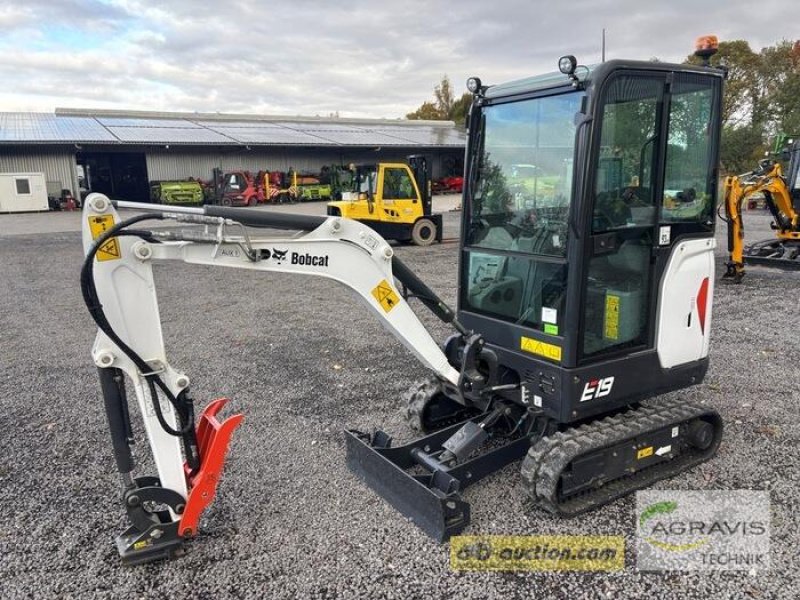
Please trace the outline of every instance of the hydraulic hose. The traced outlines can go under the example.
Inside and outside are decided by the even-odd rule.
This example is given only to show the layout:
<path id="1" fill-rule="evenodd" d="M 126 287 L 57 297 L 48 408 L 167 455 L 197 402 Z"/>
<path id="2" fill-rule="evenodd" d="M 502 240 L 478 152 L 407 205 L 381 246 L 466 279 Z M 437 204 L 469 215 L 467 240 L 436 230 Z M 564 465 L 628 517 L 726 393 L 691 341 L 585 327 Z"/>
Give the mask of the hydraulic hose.
<path id="1" fill-rule="evenodd" d="M 145 214 L 136 216 L 121 222 L 101 234 L 94 242 L 87 255 L 82 267 L 80 279 L 83 298 L 89 312 L 99 329 L 104 332 L 115 345 L 133 362 L 147 382 L 154 411 L 158 421 L 163 430 L 171 435 L 182 438 L 187 455 L 187 461 L 193 470 L 199 466 L 194 426 L 194 415 L 193 404 L 184 391 L 175 396 L 153 368 L 117 335 L 106 316 L 99 298 L 94 280 L 94 271 L 95 257 L 100 247 L 113 237 L 132 236 L 155 242 L 150 231 L 126 229 L 132 225 L 145 220 L 163 220 L 165 216 L 158 214 Z M 175 429 L 166 421 L 158 399 L 157 387 L 161 389 L 174 409 L 179 419 L 180 429 Z"/>

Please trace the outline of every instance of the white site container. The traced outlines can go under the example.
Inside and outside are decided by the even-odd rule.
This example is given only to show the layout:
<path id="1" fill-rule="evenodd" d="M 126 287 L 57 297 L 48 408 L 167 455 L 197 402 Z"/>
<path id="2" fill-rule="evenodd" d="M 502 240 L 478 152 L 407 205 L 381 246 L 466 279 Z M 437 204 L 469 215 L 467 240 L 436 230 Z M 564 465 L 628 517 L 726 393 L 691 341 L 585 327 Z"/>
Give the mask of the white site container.
<path id="1" fill-rule="evenodd" d="M 47 211 L 49 208 L 45 175 L 41 173 L 0 173 L 0 212 Z"/>

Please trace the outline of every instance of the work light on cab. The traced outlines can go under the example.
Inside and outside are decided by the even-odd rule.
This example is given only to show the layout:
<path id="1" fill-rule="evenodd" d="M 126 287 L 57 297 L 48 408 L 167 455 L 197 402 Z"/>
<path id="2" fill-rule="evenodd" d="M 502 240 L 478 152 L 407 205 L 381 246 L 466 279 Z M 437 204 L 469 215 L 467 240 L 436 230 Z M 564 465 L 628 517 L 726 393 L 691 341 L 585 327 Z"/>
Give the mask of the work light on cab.
<path id="1" fill-rule="evenodd" d="M 467 79 L 466 85 L 469 92 L 473 94 L 478 94 L 481 89 L 481 80 L 477 77 L 471 77 Z"/>
<path id="2" fill-rule="evenodd" d="M 570 76 L 574 73 L 577 67 L 577 61 L 574 55 L 567 55 L 560 58 L 558 62 L 558 67 L 560 72 L 565 75 Z"/>

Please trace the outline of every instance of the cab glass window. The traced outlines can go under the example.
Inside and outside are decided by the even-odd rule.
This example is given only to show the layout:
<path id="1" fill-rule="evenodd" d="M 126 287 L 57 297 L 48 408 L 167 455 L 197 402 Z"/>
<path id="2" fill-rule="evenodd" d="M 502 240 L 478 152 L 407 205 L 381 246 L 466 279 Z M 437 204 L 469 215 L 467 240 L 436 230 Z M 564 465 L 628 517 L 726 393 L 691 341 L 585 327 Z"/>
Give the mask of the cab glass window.
<path id="1" fill-rule="evenodd" d="M 574 91 L 555 95 L 483 107 L 480 129 L 474 133 L 471 148 L 475 155 L 469 158 L 472 198 L 467 206 L 469 211 L 462 279 L 461 304 L 465 309 L 536 330 L 543 335 L 562 336 L 565 321 L 567 265 L 566 252 L 573 177 L 573 162 L 576 132 L 576 116 L 580 111 L 584 92 Z"/>
<path id="2" fill-rule="evenodd" d="M 654 170 L 653 166 L 654 149 L 657 145 L 657 117 L 662 100 L 663 83 L 655 79 L 631 77 L 617 77 L 607 90 L 606 102 L 603 113 L 600 146 L 595 183 L 595 204 L 593 214 L 593 231 L 598 232 L 654 224 L 655 210 L 653 188 Z"/>
<path id="3" fill-rule="evenodd" d="M 384 170 L 383 193 L 383 199 L 409 199 L 416 197 L 411 179 L 408 173 L 405 169 L 397 168 L 387 168 Z"/>
<path id="4" fill-rule="evenodd" d="M 712 225 L 716 182 L 711 164 L 714 159 L 714 149 L 712 145 L 715 107 L 714 102 L 716 82 L 711 82 L 706 78 L 690 74 L 678 74 L 673 86 L 669 116 L 669 131 L 667 145 L 664 190 L 661 218 L 661 222 L 675 222 L 698 221 Z"/>
<path id="5" fill-rule="evenodd" d="M 476 247 L 562 257 L 566 254 L 567 223 L 571 198 L 575 136 L 575 118 L 580 109 L 583 92 L 572 92 L 563 94 L 488 106 L 483 109 L 477 161 L 477 175 L 474 179 L 467 244 Z"/>

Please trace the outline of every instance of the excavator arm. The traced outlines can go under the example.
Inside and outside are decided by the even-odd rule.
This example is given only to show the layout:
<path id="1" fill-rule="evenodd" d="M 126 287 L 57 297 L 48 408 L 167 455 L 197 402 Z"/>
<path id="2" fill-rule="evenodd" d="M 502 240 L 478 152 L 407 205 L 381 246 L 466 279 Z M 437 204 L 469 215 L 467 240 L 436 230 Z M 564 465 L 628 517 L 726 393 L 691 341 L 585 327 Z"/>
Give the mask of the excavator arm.
<path id="1" fill-rule="evenodd" d="M 88 196 L 83 213 L 83 242 L 87 257 L 80 277 L 84 299 L 99 329 L 91 353 L 99 372 L 117 466 L 123 481 L 123 498 L 132 526 L 116 541 L 124 562 L 135 563 L 172 555 L 180 550 L 183 539 L 195 535 L 200 514 L 213 498 L 231 435 L 243 418 L 238 414 L 220 422 L 216 416 L 227 400 L 216 400 L 195 419 L 189 376 L 170 365 L 165 352 L 152 266 L 155 262 L 167 260 L 248 270 L 292 273 L 325 278 L 344 284 L 417 359 L 436 374 L 451 396 L 463 400 L 464 376 L 456 371 L 395 286 L 395 277 L 441 319 L 452 324 L 463 334 L 467 334 L 448 307 L 398 259 L 386 241 L 361 223 L 334 217 L 318 218 L 212 206 L 202 208 L 156 207 L 123 202 L 113 203 L 100 193 Z M 132 431 L 125 392 L 125 376 L 131 382 L 159 477 L 133 478 Z M 252 240 L 243 224 L 305 232 L 299 236 Z M 141 228 L 140 223 L 154 219 L 198 226 L 187 230 Z M 150 211 L 122 221 L 114 206 Z M 158 504 L 163 510 L 149 509 Z"/>

